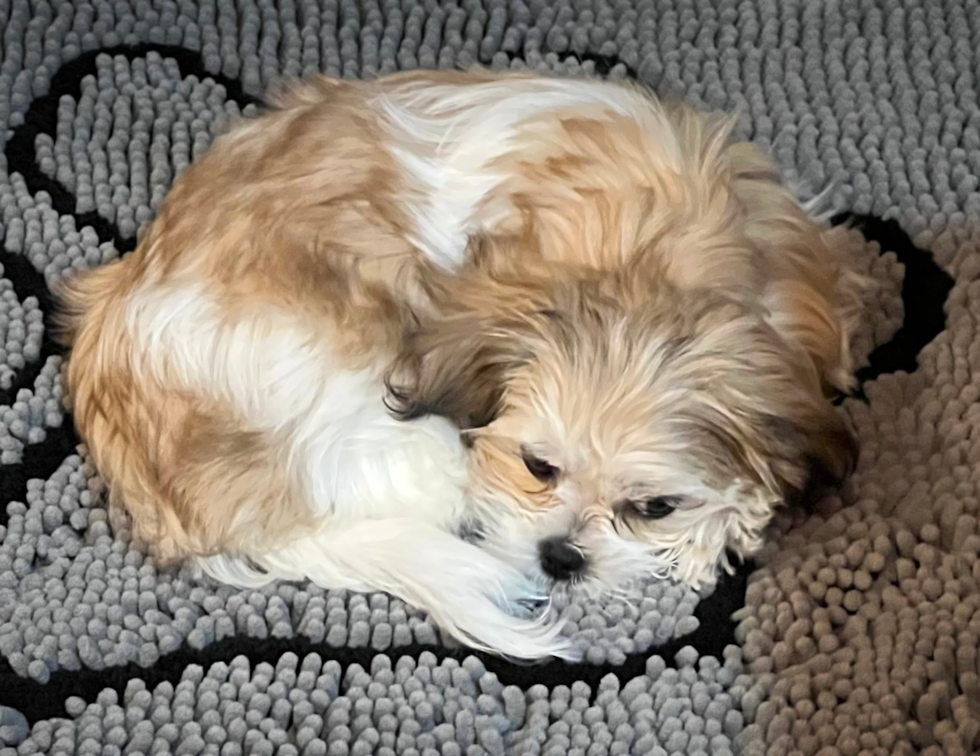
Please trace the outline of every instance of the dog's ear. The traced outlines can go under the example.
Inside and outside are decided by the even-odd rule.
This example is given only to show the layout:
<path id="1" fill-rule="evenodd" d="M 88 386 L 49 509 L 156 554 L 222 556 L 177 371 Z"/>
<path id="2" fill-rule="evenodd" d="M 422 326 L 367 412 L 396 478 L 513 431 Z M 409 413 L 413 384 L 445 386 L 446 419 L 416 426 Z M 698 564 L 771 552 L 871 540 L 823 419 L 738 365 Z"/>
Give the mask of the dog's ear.
<path id="1" fill-rule="evenodd" d="M 828 403 L 820 418 L 812 417 L 799 421 L 774 420 L 770 424 L 781 458 L 773 466 L 782 486 L 784 499 L 788 505 L 810 508 L 823 496 L 839 486 L 855 469 L 859 452 L 856 440 L 840 414 Z"/>
<path id="2" fill-rule="evenodd" d="M 769 495 L 791 505 L 810 506 L 823 494 L 842 483 L 855 467 L 858 451 L 856 441 L 841 413 L 821 395 L 815 375 L 808 380 L 797 379 L 787 370 L 779 379 L 775 376 L 782 366 L 777 362 L 769 362 L 771 380 L 764 392 L 755 391 L 750 402 L 743 401 L 750 389 L 740 384 L 736 373 L 730 374 L 728 383 L 717 389 L 716 400 L 701 419 L 715 441 L 723 446 L 737 466 L 735 476 L 745 476 L 763 488 Z M 741 403 L 734 397 L 740 396 L 744 399 Z"/>
<path id="3" fill-rule="evenodd" d="M 808 401 L 804 400 L 779 415 L 766 415 L 761 426 L 768 469 L 779 488 L 785 502 L 792 506 L 811 507 L 824 495 L 840 485 L 853 471 L 857 462 L 858 450 L 856 440 L 841 414 L 827 401 L 815 396 Z"/>
<path id="4" fill-rule="evenodd" d="M 402 349 L 386 379 L 386 405 L 398 418 L 408 420 L 428 415 L 438 415 L 448 418 L 463 429 L 485 426 L 492 421 L 497 412 L 508 373 L 520 365 L 523 360 L 519 334 L 511 328 L 506 328 L 485 313 L 470 311 L 429 319 L 406 336 Z"/>
<path id="5" fill-rule="evenodd" d="M 483 264 L 482 244 L 474 253 L 469 266 L 450 277 L 432 276 L 424 283 L 432 307 L 405 334 L 400 353 L 394 362 L 387 378 L 387 405 L 394 414 L 404 420 L 432 414 L 446 417 L 464 429 L 487 426 L 497 414 L 509 377 L 535 356 L 543 323 L 554 318 L 552 289 L 534 275 L 522 274 Z"/>

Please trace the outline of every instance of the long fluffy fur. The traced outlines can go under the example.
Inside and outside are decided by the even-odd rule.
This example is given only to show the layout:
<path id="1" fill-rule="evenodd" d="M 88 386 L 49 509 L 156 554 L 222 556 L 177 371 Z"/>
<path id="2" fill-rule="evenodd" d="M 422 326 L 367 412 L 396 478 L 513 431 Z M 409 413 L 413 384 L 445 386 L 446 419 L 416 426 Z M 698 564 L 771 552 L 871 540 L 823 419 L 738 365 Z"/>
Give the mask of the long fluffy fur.
<path id="1" fill-rule="evenodd" d="M 147 235 L 129 258 L 72 278 L 62 291 L 62 328 L 72 348 L 67 376 L 76 422 L 117 502 L 131 514 L 135 531 L 162 560 L 196 558 L 217 578 L 237 584 L 308 578 L 332 587 L 387 590 L 429 610 L 448 632 L 470 644 L 522 658 L 573 654 L 552 621 L 517 618 L 549 582 L 536 565 L 536 541 L 556 533 L 574 540 L 586 554 L 594 584 L 613 587 L 643 571 L 705 582 L 729 548 L 750 553 L 774 505 L 804 481 L 813 462 L 840 478 L 852 460 L 848 436 L 822 390 L 849 387 L 848 319 L 854 304 L 823 231 L 778 182 L 769 161 L 747 146 L 729 143 L 726 121 L 663 105 L 635 87 L 534 76 L 424 72 L 358 83 L 316 78 L 279 94 L 276 111 L 238 125 L 178 179 Z M 682 493 L 685 506 L 658 526 L 625 516 L 633 498 Z M 542 489 L 524 468 L 527 447 L 553 457 L 563 476 Z M 451 535 L 472 520 L 485 535 L 482 550 Z"/>

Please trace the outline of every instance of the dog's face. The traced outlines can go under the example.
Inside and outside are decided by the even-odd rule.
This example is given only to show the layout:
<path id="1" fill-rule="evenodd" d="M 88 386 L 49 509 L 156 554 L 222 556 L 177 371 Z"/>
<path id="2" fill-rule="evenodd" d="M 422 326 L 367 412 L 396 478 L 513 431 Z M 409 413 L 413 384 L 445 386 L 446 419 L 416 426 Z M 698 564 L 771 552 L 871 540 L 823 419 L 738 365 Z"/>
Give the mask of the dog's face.
<path id="1" fill-rule="evenodd" d="M 542 269 L 511 277 L 486 274 L 455 283 L 449 307 L 414 334 L 394 376 L 396 408 L 408 415 L 439 413 L 457 420 L 471 444 L 471 495 L 481 511 L 485 547 L 547 581 L 611 589 L 652 574 L 674 577 L 696 585 L 712 580 L 728 549 L 744 556 L 756 550 L 774 507 L 805 486 L 814 471 L 839 480 L 853 464 L 854 443 L 837 413 L 822 395 L 816 370 L 749 307 L 708 291 L 681 291 L 659 277 L 634 270 L 613 274 L 588 271 L 558 273 Z"/>

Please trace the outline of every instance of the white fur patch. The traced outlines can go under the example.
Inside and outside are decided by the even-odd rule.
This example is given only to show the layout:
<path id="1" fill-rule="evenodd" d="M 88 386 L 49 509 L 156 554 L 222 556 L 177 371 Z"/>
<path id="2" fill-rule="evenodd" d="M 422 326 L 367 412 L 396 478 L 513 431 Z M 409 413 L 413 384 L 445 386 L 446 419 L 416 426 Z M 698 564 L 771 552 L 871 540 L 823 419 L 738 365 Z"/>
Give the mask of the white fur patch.
<path id="1" fill-rule="evenodd" d="M 442 629 L 476 647 L 521 659 L 536 659 L 552 655 L 568 659 L 578 658 L 567 638 L 560 636 L 561 624 L 552 621 L 547 608 L 534 619 L 522 619 L 513 615 L 527 612 L 527 605 L 546 602 L 546 594 L 518 571 L 476 547 L 418 520 L 405 518 L 398 519 L 325 522 L 320 531 L 299 539 L 276 552 L 253 560 L 264 570 L 264 574 L 233 558 L 222 556 L 202 559 L 201 567 L 218 580 L 245 587 L 258 587 L 277 579 L 294 580 L 308 579 L 324 587 L 363 591 L 382 590 L 428 610 Z"/>
<path id="2" fill-rule="evenodd" d="M 252 428 L 277 432 L 287 440 L 281 456 L 307 483 L 310 505 L 323 514 L 351 517 L 395 517 L 407 513 L 448 528 L 462 513 L 467 460 L 456 430 L 444 418 L 428 417 L 409 423 L 394 420 L 383 405 L 383 383 L 377 370 L 348 371 L 330 348 L 330 333 L 319 332 L 290 313 L 265 306 L 250 312 L 222 313 L 201 285 L 195 284 L 152 289 L 132 296 L 126 315 L 131 335 L 148 361 L 141 368 L 151 371 L 167 385 L 175 385 L 228 402 Z"/>
<path id="3" fill-rule="evenodd" d="M 594 80 L 541 79 L 511 79 L 463 86 L 414 82 L 385 92 L 377 103 L 388 119 L 394 155 L 419 193 L 409 203 L 416 222 L 414 243 L 441 266 L 451 269 L 460 263 L 470 235 L 493 224 L 497 218 L 476 216 L 480 202 L 504 179 L 491 165 L 512 149 L 521 124 L 538 116 L 597 108 L 632 117 L 645 124 L 654 118 L 657 132 L 664 132 L 658 106 L 635 90 Z"/>
<path id="4" fill-rule="evenodd" d="M 251 312 L 223 313 L 201 285 L 181 285 L 135 293 L 129 303 L 126 325 L 147 361 L 137 369 L 149 371 L 165 385 L 182 387 L 229 402 L 252 427 L 278 432 L 284 440 L 283 463 L 298 471 L 307 486 L 307 503 L 323 516 L 317 529 L 268 554 L 249 554 L 257 568 L 234 556 L 220 555 L 199 560 L 203 569 L 214 578 L 233 585 L 254 587 L 278 580 L 311 580 L 324 587 L 366 591 L 384 590 L 430 612 L 446 632 L 476 647 L 523 659 L 575 655 L 547 610 L 535 619 L 521 619 L 529 603 L 541 604 L 546 598 L 539 587 L 513 567 L 446 532 L 463 516 L 466 458 L 456 430 L 443 418 L 428 417 L 412 422 L 396 422 L 383 406 L 383 384 L 375 370 L 347 371 L 329 348 L 329 333 L 319 334 L 288 313 L 264 307 Z"/>

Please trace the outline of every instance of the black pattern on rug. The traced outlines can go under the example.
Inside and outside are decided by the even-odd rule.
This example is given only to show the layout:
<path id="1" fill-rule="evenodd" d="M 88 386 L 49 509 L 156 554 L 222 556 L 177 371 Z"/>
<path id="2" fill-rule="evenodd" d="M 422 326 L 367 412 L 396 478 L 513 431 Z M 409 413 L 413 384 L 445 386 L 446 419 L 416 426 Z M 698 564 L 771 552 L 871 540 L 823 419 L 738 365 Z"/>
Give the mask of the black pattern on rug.
<path id="1" fill-rule="evenodd" d="M 228 743 L 268 743 L 280 752 L 326 752 L 334 730 L 345 744 L 365 752 L 447 750 L 447 742 L 484 752 L 623 746 L 627 749 L 722 753 L 771 743 L 772 702 L 781 700 L 779 652 L 767 638 L 759 591 L 745 597 L 750 575 L 758 568 L 756 586 L 772 586 L 767 572 L 803 521 L 797 513 L 779 525 L 780 538 L 759 565 L 742 565 L 709 596 L 661 591 L 648 606 L 664 606 L 648 642 L 628 635 L 635 650 L 616 653 L 611 643 L 598 663 L 518 665 L 444 645 L 424 616 L 396 602 L 293 587 L 283 591 L 214 593 L 182 571 L 160 572 L 111 540 L 96 475 L 82 454 L 67 411 L 52 419 L 49 408 L 63 352 L 52 337 L 50 284 L 79 259 L 60 251 L 78 246 L 87 261 L 127 253 L 137 244 L 133 219 L 154 205 L 113 197 L 113 207 L 89 207 L 47 164 L 82 179 L 56 142 L 73 117 L 63 102 L 123 93 L 122 82 L 171 78 L 175 103 L 184 95 L 216 116 L 204 127 L 220 133 L 221 120 L 261 103 L 258 94 L 270 73 L 255 61 L 247 12 L 242 16 L 238 57 L 211 43 L 186 45 L 169 32 L 104 32 L 99 46 L 68 50 L 65 62 L 46 71 L 46 92 L 30 98 L 25 110 L 0 110 L 11 126 L 3 146 L 0 265 L 19 303 L 33 298 L 45 324 L 38 355 L 0 384 L 0 402 L 8 444 L 0 471 L 0 497 L 11 504 L 0 515 L 0 601 L 15 602 L 0 618 L 0 705 L 20 711 L 34 728 L 34 747 L 50 752 L 59 732 L 81 733 L 87 721 L 111 722 L 117 711 L 147 710 L 140 685 L 153 693 L 154 739 L 171 747 L 224 732 Z M 921 369 L 924 353 L 947 328 L 947 301 L 956 281 L 928 250 L 912 241 L 899 212 L 877 217 L 861 198 L 832 223 L 856 230 L 851 238 L 865 272 L 883 284 L 880 315 L 871 315 L 858 396 L 843 402 L 843 410 L 858 420 L 881 403 L 875 394 Z M 685 72 L 700 66 L 690 47 L 643 59 L 628 42 L 622 55 L 610 52 L 609 33 L 577 34 L 577 16 L 537 9 L 553 25 L 550 35 L 526 35 L 522 46 L 501 31 L 496 52 L 475 54 L 485 65 L 540 67 L 574 75 L 627 75 L 664 93 L 687 93 L 696 101 L 712 101 L 713 74 L 694 83 Z M 67 606 L 57 583 L 76 570 L 78 553 L 92 555 L 75 574 L 106 586 L 83 632 L 36 609 L 41 596 Z M 184 734 L 173 728 L 181 695 L 198 704 L 233 678 L 244 712 L 221 727 L 203 719 Z M 468 42 L 458 48 L 452 35 L 477 33 L 459 20 L 458 8 L 441 6 L 432 12 L 454 64 L 466 63 Z M 298 73 L 288 51 L 299 44 L 294 21 L 287 21 L 275 46 L 265 37 L 258 57 L 268 63 L 281 52 L 284 75 Z M 519 16 L 499 4 L 465 12 L 482 22 L 486 41 Z M 753 134 L 779 154 L 780 136 L 758 111 L 751 86 L 744 91 Z M 430 707 L 399 716 L 402 724 L 391 730 L 386 715 L 411 702 L 412 678 Z M 0 709 L 0 747 L 27 734 Z M 622 629 L 643 620 L 623 615 L 601 627 L 599 636 L 624 638 Z M 715 44 L 735 28 L 755 50 L 752 33 L 715 16 Z M 264 730 L 246 724 L 245 712 L 268 712 L 283 704 Z M 704 42 L 680 16 L 665 15 L 661 22 L 678 24 L 681 38 Z M 938 742 L 908 726 L 904 738 L 924 748 Z M 367 46 L 355 76 L 391 66 L 373 64 Z M 327 70 L 339 65 L 324 42 L 317 67 Z M 812 516 L 831 522 L 838 511 L 832 501 Z M 341 23 L 337 45 L 342 61 L 351 38 Z M 134 725 L 122 728 L 130 745 L 144 742 Z M 37 526 L 49 541 L 23 540 Z M 19 540 L 4 557 L 3 545 L 17 534 Z M 75 723 L 67 729 L 53 720 L 67 716 Z M 46 228 L 31 240 L 31 222 Z M 371 699 L 371 684 L 386 691 Z M 420 50 L 432 42 L 422 30 Z M 386 62 L 384 44 L 373 55 Z M 107 585 L 118 572 L 120 589 Z"/>

